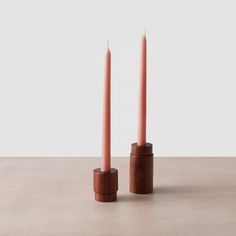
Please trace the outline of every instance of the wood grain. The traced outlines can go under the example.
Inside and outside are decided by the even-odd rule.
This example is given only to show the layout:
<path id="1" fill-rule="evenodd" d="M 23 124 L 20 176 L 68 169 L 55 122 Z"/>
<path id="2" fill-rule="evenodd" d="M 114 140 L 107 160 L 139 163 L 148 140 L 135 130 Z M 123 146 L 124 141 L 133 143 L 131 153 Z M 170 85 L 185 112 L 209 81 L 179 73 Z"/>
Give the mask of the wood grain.
<path id="1" fill-rule="evenodd" d="M 148 194 L 153 192 L 153 161 L 152 144 L 148 143 L 147 144 L 142 146 L 138 146 L 136 142 L 131 145 L 130 164 L 130 192 L 138 194 Z"/>
<path id="2" fill-rule="evenodd" d="M 117 200 L 118 182 L 118 170 L 114 168 L 112 168 L 108 171 L 105 172 L 101 171 L 101 168 L 98 168 L 94 170 L 94 182 L 93 180 L 94 185 L 93 190 L 94 188 L 95 196 L 95 200 L 99 201 L 100 202 L 108 202 L 115 201 Z"/>

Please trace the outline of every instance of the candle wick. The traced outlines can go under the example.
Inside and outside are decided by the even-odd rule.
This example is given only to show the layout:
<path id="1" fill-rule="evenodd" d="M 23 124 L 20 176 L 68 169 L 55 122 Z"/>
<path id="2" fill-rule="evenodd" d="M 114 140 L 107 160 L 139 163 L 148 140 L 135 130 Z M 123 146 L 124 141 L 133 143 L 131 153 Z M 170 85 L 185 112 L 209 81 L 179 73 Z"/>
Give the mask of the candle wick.
<path id="1" fill-rule="evenodd" d="M 109 48 L 109 39 L 107 42 L 107 48 Z"/>

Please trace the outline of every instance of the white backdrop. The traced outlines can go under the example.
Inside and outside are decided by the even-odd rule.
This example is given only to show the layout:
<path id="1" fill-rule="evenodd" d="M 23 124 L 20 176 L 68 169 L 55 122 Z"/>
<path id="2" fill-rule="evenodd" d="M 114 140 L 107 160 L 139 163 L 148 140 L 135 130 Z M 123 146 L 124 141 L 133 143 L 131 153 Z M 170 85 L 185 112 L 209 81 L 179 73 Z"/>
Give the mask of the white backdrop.
<path id="1" fill-rule="evenodd" d="M 108 38 L 112 55 L 112 156 L 129 156 L 131 142 L 136 142 L 137 130 L 137 110 L 139 70 L 139 52 L 140 38 L 147 26 L 148 52 L 148 141 L 153 142 L 155 154 L 159 156 L 236 156 L 236 113 L 235 109 L 236 95 L 236 5 L 235 1 L 198 0 L 160 1 L 155 0 L 132 1 L 128 0 L 110 1 L 101 0 L 97 1 L 55 1 L 0 1 L 0 156 L 44 155 L 49 156 L 99 156 L 101 152 L 102 99 L 103 87 L 104 55 Z"/>

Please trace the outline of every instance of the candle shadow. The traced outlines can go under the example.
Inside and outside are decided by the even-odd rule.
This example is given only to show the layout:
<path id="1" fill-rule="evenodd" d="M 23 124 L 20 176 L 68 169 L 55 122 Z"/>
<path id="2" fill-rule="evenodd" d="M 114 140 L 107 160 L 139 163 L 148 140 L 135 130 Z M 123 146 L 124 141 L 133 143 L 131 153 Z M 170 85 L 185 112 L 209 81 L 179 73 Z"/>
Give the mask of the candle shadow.
<path id="1" fill-rule="evenodd" d="M 124 194 L 119 194 L 118 197 L 118 199 L 116 199 L 120 202 L 140 202 L 149 200 L 153 200 L 154 199 L 154 195 L 158 192 L 159 194 L 159 188 L 154 187 L 156 188 L 153 189 L 153 193 L 147 194 L 136 194 L 132 193 Z"/>
<path id="2" fill-rule="evenodd" d="M 152 198 L 151 195 L 153 194 L 135 194 L 129 193 L 131 194 L 123 195 L 119 195 L 117 200 L 120 202 L 139 202 L 146 201 L 151 198 Z"/>
<path id="3" fill-rule="evenodd" d="M 219 187 L 225 191 L 226 192 L 233 188 L 231 187 L 233 186 L 222 186 L 216 185 L 218 186 L 198 185 L 175 185 L 171 186 L 155 186 L 153 190 L 153 193 L 149 194 L 135 194 L 131 193 L 127 194 L 122 194 L 118 195 L 118 201 L 121 202 L 140 202 L 150 200 L 154 200 L 154 197 L 155 199 L 157 195 L 168 195 L 172 196 L 175 195 L 175 196 L 183 194 L 185 195 L 188 194 L 199 194 L 206 193 L 211 194 L 218 193 L 218 191 Z"/>
<path id="4" fill-rule="evenodd" d="M 191 185 L 186 186 L 180 185 L 182 186 L 176 186 L 172 185 L 174 186 L 162 186 L 154 187 L 154 193 L 157 194 L 189 194 L 201 192 L 207 190 L 202 188 L 204 187 L 200 186 L 196 187 L 197 186 L 189 186 Z"/>
<path id="5" fill-rule="evenodd" d="M 118 201 L 121 202 L 140 202 L 150 200 L 154 200 L 159 194 L 159 196 L 164 195 L 175 196 L 175 197 L 184 195 L 193 194 L 219 194 L 219 187 L 223 193 L 225 192 L 231 192 L 233 188 L 234 189 L 235 189 L 235 185 L 207 185 L 201 184 L 203 185 L 181 185 L 155 186 L 153 190 L 153 193 L 149 194 L 135 194 L 131 193 L 127 194 L 119 194 L 118 197 Z"/>
<path id="6" fill-rule="evenodd" d="M 226 192 L 231 192 L 233 188 L 234 189 L 235 189 L 235 185 L 206 185 L 202 184 L 204 185 L 184 185 L 162 186 L 158 186 L 154 187 L 154 194 L 166 195 L 171 194 L 175 195 L 182 194 L 215 194 L 215 193 L 219 194 L 219 189 L 221 189 L 221 192 L 225 193 Z"/>

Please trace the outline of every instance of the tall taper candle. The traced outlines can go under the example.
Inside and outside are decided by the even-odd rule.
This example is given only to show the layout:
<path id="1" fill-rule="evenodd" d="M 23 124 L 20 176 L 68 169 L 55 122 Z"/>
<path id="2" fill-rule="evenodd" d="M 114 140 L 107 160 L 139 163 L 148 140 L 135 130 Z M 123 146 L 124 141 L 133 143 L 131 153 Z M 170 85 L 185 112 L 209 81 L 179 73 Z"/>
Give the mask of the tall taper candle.
<path id="1" fill-rule="evenodd" d="M 110 131 L 111 133 L 110 126 L 110 105 L 111 85 L 111 53 L 107 43 L 107 51 L 105 57 L 105 73 L 104 90 L 103 117 L 103 128 L 102 147 L 102 158 L 101 171 L 109 171 L 110 169 Z"/>
<path id="2" fill-rule="evenodd" d="M 141 43 L 141 71 L 140 75 L 139 94 L 139 105 L 138 124 L 138 138 L 137 142 L 139 146 L 142 146 L 146 144 L 146 50 L 147 46 L 146 33 L 145 33 L 142 38 Z"/>
<path id="3" fill-rule="evenodd" d="M 139 91 L 139 103 L 138 126 L 138 139 L 137 143 L 133 143 L 131 146 L 130 161 L 130 192 L 138 194 L 147 194 L 153 192 L 153 161 L 154 163 L 152 148 L 152 144 L 146 142 L 146 47 L 147 49 L 146 31 L 142 38 L 141 45 L 141 69 Z"/>

